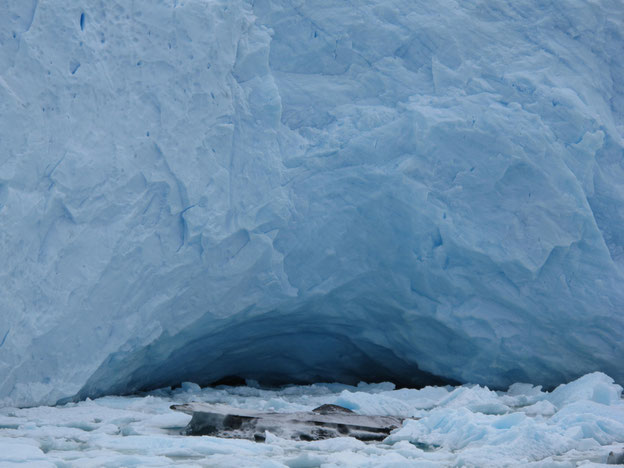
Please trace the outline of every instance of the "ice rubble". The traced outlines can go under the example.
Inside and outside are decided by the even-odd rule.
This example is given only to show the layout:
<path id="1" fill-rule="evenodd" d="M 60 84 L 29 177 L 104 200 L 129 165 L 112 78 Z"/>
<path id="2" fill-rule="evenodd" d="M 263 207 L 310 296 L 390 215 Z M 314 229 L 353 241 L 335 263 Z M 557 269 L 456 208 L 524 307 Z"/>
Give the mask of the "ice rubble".
<path id="1" fill-rule="evenodd" d="M 5 404 L 53 403 L 60 398 L 132 391 L 190 380 L 206 383 L 232 373 L 269 382 L 404 380 L 410 385 L 432 382 L 433 376 L 500 387 L 519 380 L 553 385 L 599 369 L 623 383 L 624 331 L 624 168 L 623 161 L 624 69 L 624 9 L 620 1 L 366 0 L 354 6 L 340 2 L 280 0 L 177 0 L 110 2 L 21 0 L 1 3 L 0 42 L 0 400 Z"/>
<path id="2" fill-rule="evenodd" d="M 395 390 L 390 384 L 349 386 L 336 384 L 319 384 L 272 390 L 249 387 L 225 387 L 200 389 L 197 385 L 187 384 L 175 390 L 163 389 L 141 397 L 105 397 L 57 407 L 0 408 L 0 465 L 7 466 L 16 463 L 30 462 L 39 466 L 97 467 L 104 466 L 134 466 L 307 467 L 317 466 L 402 467 L 520 467 L 563 468 L 599 466 L 605 463 L 610 452 L 624 452 L 624 402 L 621 398 L 622 388 L 604 374 L 594 372 L 549 393 L 528 384 L 516 384 L 506 392 L 494 392 L 482 386 L 434 387 Z M 179 431 L 189 422 L 190 416 L 170 409 L 171 404 L 182 404 L 195 401 L 226 404 L 257 411 L 295 412 L 308 411 L 321 404 L 348 404 L 360 414 L 384 414 L 412 418 L 381 443 L 366 443 L 347 437 L 311 442 L 292 441 L 267 433 L 265 443 L 210 437 L 180 436 Z M 541 404 L 545 411 L 534 411 Z"/>

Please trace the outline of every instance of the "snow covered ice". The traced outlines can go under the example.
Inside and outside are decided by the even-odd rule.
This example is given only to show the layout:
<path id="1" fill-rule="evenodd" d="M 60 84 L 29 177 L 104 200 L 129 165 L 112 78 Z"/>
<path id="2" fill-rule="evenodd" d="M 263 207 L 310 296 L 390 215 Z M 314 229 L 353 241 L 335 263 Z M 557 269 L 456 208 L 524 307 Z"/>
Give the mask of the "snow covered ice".
<path id="1" fill-rule="evenodd" d="M 436 1 L 368 0 L 352 5 L 332 1 L 256 0 L 17 1 L 0 2 L 0 400 L 5 405 L 49 404 L 67 398 L 131 392 L 189 381 L 207 384 L 226 375 L 241 375 L 267 384 L 390 380 L 412 385 L 457 381 L 505 388 L 516 380 L 553 386 L 599 370 L 624 383 L 624 176 L 623 151 L 624 69 L 624 8 L 619 0 Z"/>
<path id="2" fill-rule="evenodd" d="M 289 387 L 279 390 L 264 390 L 252 387 L 225 387 L 200 389 L 198 385 L 187 383 L 175 390 L 163 389 L 141 397 L 109 396 L 58 407 L 0 408 L 0 466 L 16 466 L 27 461 L 38 467 L 83 467 L 124 466 L 165 467 L 169 466 L 262 467 L 335 467 L 346 466 L 379 467 L 455 467 L 520 466 L 549 468 L 594 467 L 604 465 L 610 452 L 624 452 L 624 402 L 621 398 L 622 387 L 604 374 L 594 372 L 549 393 L 529 384 L 515 384 L 506 392 L 494 392 L 483 386 L 434 387 L 395 390 L 392 384 L 361 384 L 356 387 L 338 384 L 319 384 Z M 190 415 L 170 410 L 169 405 L 193 402 L 226 403 L 252 410 L 284 412 L 308 411 L 322 404 L 340 404 L 360 414 L 393 415 L 408 418 L 402 426 L 381 443 L 364 443 L 348 436 L 314 442 L 295 442 L 267 433 L 265 443 L 243 440 L 183 436 L 178 433 L 189 421 Z"/>

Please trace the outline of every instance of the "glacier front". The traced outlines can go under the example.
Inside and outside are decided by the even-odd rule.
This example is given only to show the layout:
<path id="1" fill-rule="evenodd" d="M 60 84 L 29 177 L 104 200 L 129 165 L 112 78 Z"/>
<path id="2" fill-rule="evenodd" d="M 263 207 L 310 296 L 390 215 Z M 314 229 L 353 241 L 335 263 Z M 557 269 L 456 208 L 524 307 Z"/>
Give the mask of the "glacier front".
<path id="1" fill-rule="evenodd" d="M 153 388 L 190 381 L 206 384 L 232 374 L 269 384 L 389 380 L 409 385 L 457 381 L 503 387 L 517 380 L 551 386 L 599 370 L 624 383 L 624 51 L 624 7 L 620 0 L 440 0 L 365 0 L 357 2 L 278 0 L 0 1 L 0 404 L 28 405 Z"/>

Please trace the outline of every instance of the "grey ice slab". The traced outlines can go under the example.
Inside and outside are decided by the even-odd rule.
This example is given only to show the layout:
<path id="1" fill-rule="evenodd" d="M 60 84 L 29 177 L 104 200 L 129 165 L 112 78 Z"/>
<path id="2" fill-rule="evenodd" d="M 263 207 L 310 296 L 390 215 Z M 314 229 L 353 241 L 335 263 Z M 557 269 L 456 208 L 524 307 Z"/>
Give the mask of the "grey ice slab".
<path id="1" fill-rule="evenodd" d="M 618 453 L 611 451 L 608 455 L 606 463 L 607 464 L 619 465 L 618 464 L 624 465 L 624 450 L 623 450 Z"/>
<path id="2" fill-rule="evenodd" d="M 207 435 L 228 438 L 237 438 L 264 441 L 266 430 L 282 438 L 311 441 L 343 436 L 349 436 L 364 441 L 381 441 L 393 430 L 401 426 L 403 418 L 388 416 L 369 416 L 356 414 L 345 408 L 333 405 L 324 405 L 310 412 L 280 413 L 263 413 L 217 404 L 190 403 L 182 405 L 172 405 L 172 409 L 192 415 L 192 419 L 181 433 L 188 435 Z"/>

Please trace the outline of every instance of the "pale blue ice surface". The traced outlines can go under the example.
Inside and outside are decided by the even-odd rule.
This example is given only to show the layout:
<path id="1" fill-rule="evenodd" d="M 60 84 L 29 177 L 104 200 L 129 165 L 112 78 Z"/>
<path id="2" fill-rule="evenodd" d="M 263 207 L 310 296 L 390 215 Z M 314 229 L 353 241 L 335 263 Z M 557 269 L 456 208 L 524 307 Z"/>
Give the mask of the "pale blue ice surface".
<path id="1" fill-rule="evenodd" d="M 551 386 L 599 369 L 624 383 L 624 175 L 623 152 L 624 78 L 624 8 L 620 0 L 487 0 L 453 1 L 371 0 L 354 2 L 263 0 L 171 0 L 120 2 L 19 0 L 1 3 L 0 31 L 0 400 L 6 405 L 53 403 L 62 398 L 155 388 L 189 379 L 204 384 L 230 373 L 269 382 L 392 380 L 415 384 L 429 382 L 432 376 L 502 388 L 519 380 Z"/>

